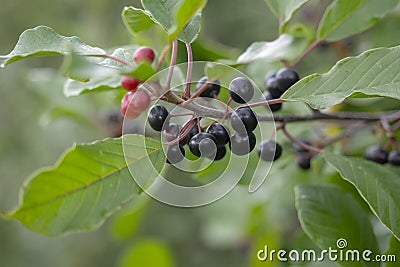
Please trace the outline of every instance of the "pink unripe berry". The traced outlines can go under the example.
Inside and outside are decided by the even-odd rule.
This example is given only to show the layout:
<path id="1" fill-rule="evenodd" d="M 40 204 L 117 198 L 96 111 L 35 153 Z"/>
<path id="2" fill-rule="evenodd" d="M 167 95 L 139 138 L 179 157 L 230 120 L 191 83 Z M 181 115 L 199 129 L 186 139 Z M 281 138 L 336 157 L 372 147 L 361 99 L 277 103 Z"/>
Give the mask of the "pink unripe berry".
<path id="1" fill-rule="evenodd" d="M 152 63 L 153 62 L 155 58 L 155 54 L 153 50 L 149 47 L 148 47 L 142 46 L 144 47 L 139 47 L 134 53 L 133 58 L 136 63 L 139 63 L 145 61 Z"/>
<path id="2" fill-rule="evenodd" d="M 142 90 L 141 90 L 133 92 L 129 92 L 125 94 L 121 101 L 121 112 L 124 116 L 128 118 L 133 119 L 137 118 L 143 111 L 147 109 L 151 101 L 151 99 L 149 95 L 144 91 Z"/>
<path id="3" fill-rule="evenodd" d="M 138 86 L 141 82 L 138 80 L 132 77 L 126 76 L 122 76 L 121 80 L 121 84 L 122 88 L 129 91 L 133 91 L 137 89 Z"/>

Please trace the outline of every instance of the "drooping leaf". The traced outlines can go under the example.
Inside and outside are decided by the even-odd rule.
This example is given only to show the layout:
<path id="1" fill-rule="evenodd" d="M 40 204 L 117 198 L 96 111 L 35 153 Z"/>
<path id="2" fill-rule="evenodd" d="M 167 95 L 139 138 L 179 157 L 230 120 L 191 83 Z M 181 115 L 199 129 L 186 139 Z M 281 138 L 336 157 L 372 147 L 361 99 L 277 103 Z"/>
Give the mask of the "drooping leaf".
<path id="1" fill-rule="evenodd" d="M 173 27 L 169 31 L 169 38 L 171 42 L 174 39 L 184 30 L 184 37 L 189 37 L 187 41 L 188 42 L 192 42 L 194 37 L 197 35 L 200 30 L 200 14 L 199 12 L 203 9 L 207 2 L 207 0 L 181 0 L 179 4 L 173 13 L 174 23 Z"/>
<path id="2" fill-rule="evenodd" d="M 71 56 L 73 56 L 78 59 L 69 64 L 64 64 L 64 71 L 68 73 L 77 73 L 81 77 L 83 73 L 87 74 L 85 80 L 67 79 L 64 84 L 64 95 L 68 97 L 73 96 L 77 96 L 84 93 L 98 92 L 101 91 L 113 90 L 121 87 L 121 72 L 133 71 L 126 66 L 115 60 L 108 58 L 102 60 L 96 64 L 87 61 L 87 58 L 76 54 Z M 120 59 L 131 64 L 136 64 L 133 62 L 132 55 L 126 49 L 118 48 L 110 55 L 116 58 Z M 83 65 L 78 63 L 83 62 Z"/>
<path id="3" fill-rule="evenodd" d="M 379 247 L 368 216 L 361 206 L 355 200 L 350 194 L 342 192 L 337 188 L 333 186 L 317 186 L 305 185 L 296 187 L 295 191 L 296 195 L 296 206 L 300 222 L 303 229 L 310 238 L 315 243 L 322 249 L 343 249 L 344 253 L 348 250 L 355 250 L 362 251 L 367 249 L 372 251 L 376 254 L 379 254 Z M 363 261 L 360 252 L 360 261 L 353 260 L 347 261 L 338 261 L 339 265 L 352 267 L 357 266 L 363 267 L 368 266 L 379 266 L 378 262 L 369 262 Z"/>
<path id="4" fill-rule="evenodd" d="M 147 11 L 151 13 L 152 18 L 160 24 L 169 34 L 170 41 L 177 37 L 184 42 L 192 42 L 195 40 L 200 28 L 200 22 L 199 11 L 206 5 L 206 0 L 166 0 L 160 1 L 146 0 L 142 0 L 142 5 Z"/>
<path id="5" fill-rule="evenodd" d="M 335 168 L 340 174 L 342 178 L 348 181 L 355 186 L 359 193 L 369 205 L 371 209 L 385 226 L 399 239 L 400 237 L 400 182 L 398 172 L 398 170 L 390 167 L 381 165 L 359 158 L 345 157 L 324 151 L 323 155 L 327 162 Z"/>
<path id="6" fill-rule="evenodd" d="M 34 28 L 26 30 L 21 34 L 17 43 L 13 50 L 8 55 L 0 56 L 0 67 L 4 67 L 11 63 L 22 59 L 41 56 L 64 55 L 69 54 L 72 50 L 79 54 L 105 54 L 105 51 L 99 48 L 90 46 L 84 43 L 77 37 L 65 37 L 55 32 L 52 28 L 45 26 L 39 26 Z"/>
<path id="7" fill-rule="evenodd" d="M 117 139 L 107 139 L 89 144 L 75 145 L 66 151 L 54 167 L 42 169 L 35 173 L 25 184 L 21 193 L 21 202 L 18 209 L 4 216 L 16 219 L 33 231 L 43 234 L 53 236 L 84 230 L 91 230 L 100 226 L 106 218 L 118 209 L 134 195 L 138 194 L 140 190 L 129 172 L 135 176 L 146 175 L 150 180 L 155 171 L 160 172 L 164 164 L 165 160 L 161 144 L 157 141 L 137 135 L 127 135 Z"/>
<path id="8" fill-rule="evenodd" d="M 151 17 L 151 14 L 147 11 L 137 8 L 131 6 L 129 7 L 125 7 L 122 12 L 122 19 L 127 29 L 134 35 L 136 35 L 143 31 L 148 30 L 148 29 L 156 24 Z"/>
<path id="9" fill-rule="evenodd" d="M 280 31 L 284 33 L 286 29 L 288 24 L 297 10 L 303 6 L 303 5 L 309 1 L 310 0 L 265 0 L 269 8 L 276 16 L 281 20 Z"/>
<path id="10" fill-rule="evenodd" d="M 399 0 L 354 0 L 350 1 L 346 0 L 335 0 L 327 9 L 321 20 L 318 31 L 317 39 L 332 41 L 339 40 L 364 31 L 374 25 L 390 11 L 399 4 Z"/>
<path id="11" fill-rule="evenodd" d="M 285 34 L 280 35 L 276 40 L 269 42 L 256 42 L 250 45 L 247 49 L 237 60 L 237 64 L 245 64 L 250 63 L 256 60 L 262 60 L 270 62 L 282 60 L 290 61 L 296 59 L 305 50 L 309 43 L 309 38 L 307 30 L 299 27 L 293 30 L 293 35 Z"/>
<path id="12" fill-rule="evenodd" d="M 400 77 L 399 73 L 400 65 L 400 46 L 389 48 L 378 48 L 367 51 L 356 57 L 349 57 L 338 62 L 329 72 L 322 75 L 318 74 L 314 74 L 304 78 L 289 89 L 281 98 L 291 101 L 303 101 L 318 109 L 323 109 L 339 103 L 356 93 L 400 99 Z"/>

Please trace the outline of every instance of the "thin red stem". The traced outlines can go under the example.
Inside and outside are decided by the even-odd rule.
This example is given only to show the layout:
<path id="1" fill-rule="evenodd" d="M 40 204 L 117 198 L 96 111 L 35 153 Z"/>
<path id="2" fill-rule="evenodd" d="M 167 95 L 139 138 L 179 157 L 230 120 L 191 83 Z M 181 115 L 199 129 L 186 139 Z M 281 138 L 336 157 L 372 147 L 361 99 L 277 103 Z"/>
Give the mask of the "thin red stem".
<path id="1" fill-rule="evenodd" d="M 296 138 L 291 135 L 286 129 L 285 125 L 283 124 L 281 128 L 281 129 L 284 134 L 290 141 L 311 152 L 316 153 L 318 154 L 322 152 L 322 150 L 306 144 L 302 142 Z"/>
<path id="2" fill-rule="evenodd" d="M 186 80 L 185 96 L 188 100 L 190 97 L 190 90 L 192 77 L 193 65 L 193 56 L 192 49 L 190 43 L 186 43 L 187 55 L 187 64 L 188 64 Z"/>
<path id="3" fill-rule="evenodd" d="M 159 71 L 161 67 L 162 63 L 164 60 L 167 54 L 171 47 L 171 44 L 168 44 L 163 50 L 161 53 L 156 66 L 156 70 Z"/>
<path id="4" fill-rule="evenodd" d="M 167 81 L 165 86 L 165 90 L 170 90 L 171 83 L 174 71 L 174 65 L 175 67 L 177 57 L 178 41 L 175 39 L 172 44 L 172 51 L 170 65 L 169 67 Z"/>
<path id="5" fill-rule="evenodd" d="M 296 67 L 296 65 L 300 62 L 310 53 L 319 45 L 321 41 L 319 40 L 317 40 L 311 44 L 304 52 L 301 56 L 296 59 L 290 66 L 292 68 Z"/>
<path id="6" fill-rule="evenodd" d="M 93 57 L 97 57 L 110 59 L 122 64 L 129 67 L 133 67 L 130 63 L 116 57 L 110 55 L 104 54 L 97 55 L 93 54 L 95 55 L 88 55 L 86 56 Z"/>

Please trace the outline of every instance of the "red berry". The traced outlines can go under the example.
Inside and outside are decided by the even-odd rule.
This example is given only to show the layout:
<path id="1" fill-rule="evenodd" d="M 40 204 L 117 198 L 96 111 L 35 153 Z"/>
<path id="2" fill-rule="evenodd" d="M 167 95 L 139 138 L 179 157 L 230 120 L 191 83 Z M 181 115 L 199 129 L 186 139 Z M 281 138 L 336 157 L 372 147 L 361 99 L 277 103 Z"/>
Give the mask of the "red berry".
<path id="1" fill-rule="evenodd" d="M 141 112 L 147 109 L 151 101 L 151 99 L 147 92 L 143 90 L 139 90 L 134 93 L 134 94 L 131 101 L 131 105 L 138 111 Z"/>
<path id="2" fill-rule="evenodd" d="M 138 86 L 141 82 L 138 80 L 132 77 L 126 76 L 122 76 L 121 81 L 122 88 L 129 91 L 133 91 L 137 89 Z"/>
<path id="3" fill-rule="evenodd" d="M 151 63 L 154 61 L 155 55 L 154 51 L 151 48 L 143 46 L 144 47 L 139 47 L 135 52 L 133 56 L 134 61 L 137 63 L 139 63 L 145 61 Z"/>
<path id="4" fill-rule="evenodd" d="M 131 105 L 131 102 L 135 94 L 135 92 L 127 92 L 123 97 L 121 101 L 121 113 L 128 118 L 132 118 L 131 119 L 137 118 L 140 114 L 140 112 Z"/>

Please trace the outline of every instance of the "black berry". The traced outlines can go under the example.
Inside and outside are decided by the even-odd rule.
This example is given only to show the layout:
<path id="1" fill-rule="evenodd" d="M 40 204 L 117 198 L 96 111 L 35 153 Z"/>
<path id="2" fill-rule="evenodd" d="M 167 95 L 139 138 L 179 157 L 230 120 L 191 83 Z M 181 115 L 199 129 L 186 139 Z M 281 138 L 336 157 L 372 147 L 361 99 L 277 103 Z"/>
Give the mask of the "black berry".
<path id="1" fill-rule="evenodd" d="M 185 155 L 185 150 L 179 145 L 175 145 L 170 147 L 169 146 L 167 153 L 167 163 L 171 164 L 175 164 L 180 162 L 184 159 Z"/>
<path id="2" fill-rule="evenodd" d="M 257 150 L 259 156 L 262 160 L 267 161 L 274 161 L 281 157 L 282 151 L 282 147 L 277 143 L 271 140 L 265 140 L 259 144 Z"/>
<path id="3" fill-rule="evenodd" d="M 213 123 L 208 127 L 206 132 L 212 134 L 216 139 L 216 143 L 218 147 L 226 145 L 229 141 L 229 131 L 223 124 L 217 123 Z"/>
<path id="4" fill-rule="evenodd" d="M 210 81 L 206 88 L 200 95 L 200 97 L 204 97 L 213 98 L 219 94 L 220 90 L 220 84 L 219 80 L 212 80 L 214 81 Z M 200 90 L 201 87 L 208 81 L 208 77 L 203 77 L 197 82 L 196 87 L 196 91 Z"/>
<path id="5" fill-rule="evenodd" d="M 171 124 L 164 128 L 162 132 L 162 134 L 165 140 L 169 142 L 170 142 L 176 139 L 178 136 L 180 132 L 181 128 L 180 126 L 174 123 L 171 123 Z"/>
<path id="6" fill-rule="evenodd" d="M 202 156 L 205 157 L 212 155 L 215 151 L 217 146 L 216 145 L 216 138 L 211 134 L 202 132 L 195 135 L 191 138 L 188 144 L 190 150 L 195 156 L 200 157 Z"/>
<path id="7" fill-rule="evenodd" d="M 257 126 L 257 119 L 254 113 L 251 108 L 247 107 L 240 107 L 235 110 L 232 114 L 231 119 L 231 125 L 233 129 L 237 132 L 241 133 L 252 132 Z"/>
<path id="8" fill-rule="evenodd" d="M 400 152 L 395 151 L 391 151 L 389 154 L 388 158 L 388 162 L 393 165 L 400 166 Z"/>
<path id="9" fill-rule="evenodd" d="M 217 149 L 214 159 L 212 156 L 214 155 L 206 156 L 210 159 L 218 161 L 219 160 L 223 159 L 226 154 L 226 147 L 224 146 L 221 146 L 217 147 Z"/>
<path id="10" fill-rule="evenodd" d="M 311 156 L 306 154 L 300 154 L 296 155 L 296 163 L 298 166 L 300 168 L 304 170 L 309 170 L 311 167 Z"/>
<path id="11" fill-rule="evenodd" d="M 253 85 L 250 80 L 244 77 L 238 77 L 234 79 L 230 82 L 229 88 L 230 96 L 232 100 L 238 103 L 245 103 L 251 100 L 254 94 L 254 89 Z"/>
<path id="12" fill-rule="evenodd" d="M 366 159 L 382 164 L 384 164 L 388 162 L 388 152 L 384 149 L 377 145 L 375 145 L 367 148 L 364 155 Z"/>
<path id="13" fill-rule="evenodd" d="M 234 133 L 231 137 L 231 141 L 229 144 L 230 148 L 232 152 L 233 153 L 240 156 L 245 155 L 251 152 L 254 148 L 256 144 L 256 138 L 254 134 L 255 133 L 250 132 L 248 133 Z"/>
<path id="14" fill-rule="evenodd" d="M 193 136 L 199 133 L 199 128 L 196 123 L 196 125 L 194 125 L 184 139 L 181 140 L 180 144 L 183 145 L 188 144 L 188 143 Z M 201 131 L 203 130 L 201 129 L 200 129 Z"/>
<path id="15" fill-rule="evenodd" d="M 269 91 L 265 91 L 262 95 L 262 101 L 266 101 L 275 99 L 277 99 L 273 97 Z M 279 103 L 275 104 L 269 105 L 270 110 L 273 112 L 279 111 L 282 107 L 282 103 Z"/>
<path id="16" fill-rule="evenodd" d="M 279 98 L 281 97 L 282 93 L 278 87 L 278 84 L 276 79 L 276 75 L 274 75 L 267 78 L 266 78 L 265 82 L 265 86 L 268 92 L 270 92 L 271 95 L 274 99 Z"/>
<path id="17" fill-rule="evenodd" d="M 282 94 L 299 80 L 299 75 L 293 70 L 288 68 L 284 68 L 280 70 L 279 70 L 276 75 L 276 79 L 278 87 Z"/>
<path id="18" fill-rule="evenodd" d="M 293 143 L 293 147 L 296 152 L 299 153 L 307 153 L 310 151 L 308 150 L 303 147 L 302 147 L 295 143 Z M 309 141 L 305 140 L 298 140 L 304 144 L 309 145 L 307 146 L 312 146 L 312 145 Z"/>
<path id="19" fill-rule="evenodd" d="M 148 117 L 148 121 L 151 127 L 156 131 L 161 131 L 163 127 L 164 124 L 169 122 L 166 122 L 169 114 L 167 110 L 164 106 L 158 105 L 154 105 L 149 112 Z"/>

